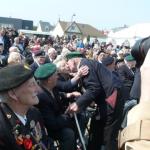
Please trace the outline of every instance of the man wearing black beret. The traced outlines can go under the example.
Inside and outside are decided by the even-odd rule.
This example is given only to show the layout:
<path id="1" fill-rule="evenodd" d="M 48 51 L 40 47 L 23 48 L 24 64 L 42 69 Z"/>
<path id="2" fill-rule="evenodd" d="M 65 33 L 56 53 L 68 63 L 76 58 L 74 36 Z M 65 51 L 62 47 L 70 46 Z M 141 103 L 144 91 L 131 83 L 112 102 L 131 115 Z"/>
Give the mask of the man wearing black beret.
<path id="1" fill-rule="evenodd" d="M 16 65 L 11 65 L 7 67 L 0 69 L 0 100 L 1 98 L 0 107 L 0 149 L 3 150 L 27 150 L 36 149 L 34 150 L 40 149 L 44 150 L 48 149 L 46 145 L 47 141 L 47 134 L 38 110 L 33 107 L 32 106 L 39 103 L 39 101 L 37 97 L 37 85 L 33 77 L 33 73 L 31 69 L 27 66 L 26 66 L 18 64 Z"/>
<path id="2" fill-rule="evenodd" d="M 120 87 L 122 87 L 123 84 L 121 79 L 117 71 L 116 70 L 115 61 L 114 57 L 108 56 L 107 57 L 103 59 L 102 64 L 106 66 L 108 70 L 110 70 L 112 73 L 113 81 L 115 86 Z"/>

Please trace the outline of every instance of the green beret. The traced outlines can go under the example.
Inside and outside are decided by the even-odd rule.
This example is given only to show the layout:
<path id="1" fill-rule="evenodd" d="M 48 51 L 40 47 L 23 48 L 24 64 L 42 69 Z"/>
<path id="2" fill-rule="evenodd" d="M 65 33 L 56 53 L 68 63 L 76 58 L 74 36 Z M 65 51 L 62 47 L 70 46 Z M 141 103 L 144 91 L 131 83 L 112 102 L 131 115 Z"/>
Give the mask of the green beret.
<path id="1" fill-rule="evenodd" d="M 8 91 L 9 90 L 17 87 L 24 83 L 26 81 L 33 76 L 33 72 L 28 66 L 21 64 L 14 64 L 16 65 L 11 65 L 0 69 L 0 92 L 4 91 Z"/>
<path id="2" fill-rule="evenodd" d="M 77 51 L 69 53 L 66 55 L 67 60 L 74 58 L 81 57 L 83 57 L 83 54 Z"/>
<path id="3" fill-rule="evenodd" d="M 57 69 L 55 64 L 51 63 L 47 63 L 42 65 L 38 68 L 37 69 L 34 74 L 35 78 L 39 80 L 43 80 L 48 78 L 53 75 L 56 71 Z"/>
<path id="4" fill-rule="evenodd" d="M 126 62 L 127 61 L 134 61 L 135 60 L 133 56 L 131 54 L 125 57 Z"/>

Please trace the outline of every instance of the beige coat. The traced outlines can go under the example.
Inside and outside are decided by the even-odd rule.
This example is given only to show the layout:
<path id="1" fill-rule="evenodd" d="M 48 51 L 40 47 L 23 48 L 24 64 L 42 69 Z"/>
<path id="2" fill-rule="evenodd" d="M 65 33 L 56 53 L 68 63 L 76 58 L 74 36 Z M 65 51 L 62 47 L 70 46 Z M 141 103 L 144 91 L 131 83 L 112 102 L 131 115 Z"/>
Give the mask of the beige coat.
<path id="1" fill-rule="evenodd" d="M 150 150 L 150 102 L 141 102 L 141 103 L 137 105 L 130 110 L 128 114 L 127 123 L 127 127 L 120 133 L 119 138 L 119 146 L 121 150 Z"/>

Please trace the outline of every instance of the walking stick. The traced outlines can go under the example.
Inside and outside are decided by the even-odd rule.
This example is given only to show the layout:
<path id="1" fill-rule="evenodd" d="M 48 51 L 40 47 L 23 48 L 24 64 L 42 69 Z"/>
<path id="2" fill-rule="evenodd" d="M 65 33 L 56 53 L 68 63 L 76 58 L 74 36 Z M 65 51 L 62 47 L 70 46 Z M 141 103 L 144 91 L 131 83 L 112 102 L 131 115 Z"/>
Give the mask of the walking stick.
<path id="1" fill-rule="evenodd" d="M 83 149 L 86 150 L 85 142 L 83 138 L 79 124 L 76 113 L 74 113 L 74 116 L 77 127 L 81 141 L 82 145 L 83 145 Z"/>

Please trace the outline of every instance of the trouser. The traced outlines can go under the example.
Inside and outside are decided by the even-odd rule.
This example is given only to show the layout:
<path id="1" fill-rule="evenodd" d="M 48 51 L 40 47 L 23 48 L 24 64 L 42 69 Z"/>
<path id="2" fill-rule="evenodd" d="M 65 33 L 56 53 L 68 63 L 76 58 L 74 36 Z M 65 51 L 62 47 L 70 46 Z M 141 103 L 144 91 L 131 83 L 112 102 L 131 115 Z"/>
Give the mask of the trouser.
<path id="1" fill-rule="evenodd" d="M 122 120 L 122 115 L 124 103 L 124 99 L 122 98 L 120 92 L 122 91 L 119 91 L 117 98 L 117 100 L 116 105 L 114 110 L 110 105 L 106 104 L 105 107 L 106 116 L 100 116 L 98 120 L 97 114 L 96 114 L 92 117 L 90 129 L 88 146 L 87 150 L 100 150 L 101 146 L 104 145 L 105 145 L 105 150 L 117 150 L 118 145 L 117 142 L 118 132 L 120 128 Z M 99 108 L 102 109 L 104 109 L 104 107 Z"/>
<path id="2" fill-rule="evenodd" d="M 54 139 L 57 139 L 59 142 L 60 146 L 60 150 L 76 150 L 76 143 L 74 131 L 70 128 L 64 128 L 60 130 L 58 131 L 60 132 L 56 132 L 54 136 Z"/>

